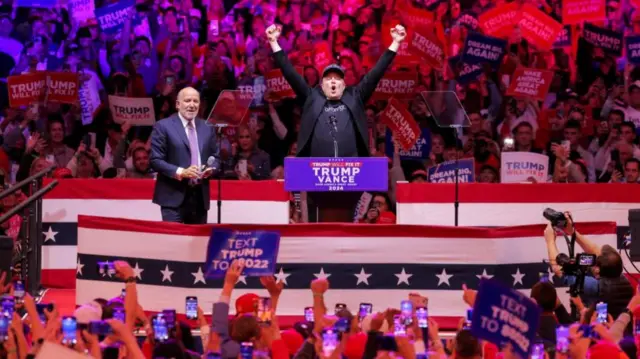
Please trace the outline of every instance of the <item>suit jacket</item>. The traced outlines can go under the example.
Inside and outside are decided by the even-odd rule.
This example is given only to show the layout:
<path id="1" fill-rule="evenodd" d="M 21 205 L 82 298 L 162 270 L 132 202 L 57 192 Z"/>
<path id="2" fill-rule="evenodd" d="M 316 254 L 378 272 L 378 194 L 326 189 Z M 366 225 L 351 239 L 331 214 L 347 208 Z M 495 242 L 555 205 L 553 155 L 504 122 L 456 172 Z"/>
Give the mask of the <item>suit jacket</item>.
<path id="1" fill-rule="evenodd" d="M 296 94 L 298 100 L 303 106 L 300 130 L 298 137 L 298 157 L 310 157 L 310 141 L 316 122 L 324 108 L 327 100 L 320 86 L 312 88 L 308 86 L 302 75 L 298 74 L 285 53 L 281 50 L 273 54 L 276 65 L 280 68 L 284 76 Z M 341 99 L 350 112 L 355 122 L 357 134 L 356 138 L 359 157 L 366 157 L 370 155 L 368 130 L 365 112 L 365 104 L 367 103 L 385 72 L 395 57 L 396 53 L 390 50 L 386 50 L 372 69 L 363 78 L 358 85 L 346 88 Z"/>
<path id="2" fill-rule="evenodd" d="M 151 136 L 151 145 L 150 164 L 152 169 L 158 173 L 154 191 L 153 203 L 166 207 L 179 208 L 182 204 L 189 185 L 189 179 L 176 180 L 176 172 L 179 167 L 186 169 L 191 166 L 191 155 L 187 133 L 177 113 L 155 123 Z M 210 126 L 202 119 L 196 118 L 194 122 L 198 140 L 201 164 L 206 165 L 208 158 L 216 153 L 217 141 L 214 127 Z M 204 179 L 201 186 L 205 209 L 209 210 L 209 179 Z"/>

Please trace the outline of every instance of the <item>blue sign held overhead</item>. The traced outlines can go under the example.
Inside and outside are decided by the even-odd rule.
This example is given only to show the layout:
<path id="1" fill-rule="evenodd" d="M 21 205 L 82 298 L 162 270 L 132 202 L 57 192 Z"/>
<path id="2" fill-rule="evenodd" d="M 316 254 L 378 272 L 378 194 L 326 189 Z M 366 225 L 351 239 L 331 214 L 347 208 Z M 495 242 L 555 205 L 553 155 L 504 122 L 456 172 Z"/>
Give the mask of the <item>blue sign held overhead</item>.
<path id="1" fill-rule="evenodd" d="M 262 276 L 274 274 L 278 255 L 280 235 L 278 232 L 264 231 L 237 231 L 218 229 L 213 229 L 209 240 L 207 252 L 207 261 L 205 264 L 207 278 L 216 279 L 223 278 L 226 272 L 233 260 L 238 260 L 242 262 L 244 266 L 243 274 L 247 276 Z"/>
<path id="2" fill-rule="evenodd" d="M 53 8 L 57 6 L 58 4 L 58 0 L 16 0 L 14 4 L 17 7 L 41 8 Z"/>
<path id="3" fill-rule="evenodd" d="M 428 179 L 430 183 L 455 183 L 456 164 L 455 161 L 448 161 L 428 168 Z M 474 163 L 474 159 L 460 159 L 458 162 L 458 179 L 459 183 L 469 183 L 475 181 Z"/>
<path id="4" fill-rule="evenodd" d="M 626 56 L 629 63 L 636 65 L 640 64 L 640 36 L 629 36 L 625 38 Z"/>
<path id="5" fill-rule="evenodd" d="M 124 0 L 99 8 L 95 9 L 95 16 L 102 31 L 106 34 L 114 36 L 120 34 L 130 13 L 130 9 L 135 6 L 135 0 Z"/>
<path id="6" fill-rule="evenodd" d="M 477 79 L 479 75 L 483 73 L 483 69 L 481 64 L 470 64 L 462 61 L 460 55 L 453 57 L 448 58 L 449 65 L 454 72 L 454 73 L 459 70 L 457 73 L 457 80 L 460 85 L 465 85 Z"/>
<path id="7" fill-rule="evenodd" d="M 511 343 L 513 350 L 523 358 L 527 358 L 533 346 L 539 323 L 541 310 L 537 304 L 523 294 L 513 289 L 504 286 L 495 280 L 483 280 L 480 283 L 474 307 L 473 309 L 471 331 L 477 338 L 486 340 L 500 346 L 505 343 Z"/>
<path id="8" fill-rule="evenodd" d="M 314 191 L 318 192 L 331 191 L 388 191 L 388 157 L 366 157 L 364 158 L 285 158 L 284 168 L 285 186 L 285 191 Z"/>
<path id="9" fill-rule="evenodd" d="M 476 65 L 484 63 L 489 63 L 495 69 L 500 66 L 505 50 L 507 44 L 506 40 L 483 35 L 476 32 L 472 32 L 467 36 L 462 56 L 462 62 L 472 65 Z"/>

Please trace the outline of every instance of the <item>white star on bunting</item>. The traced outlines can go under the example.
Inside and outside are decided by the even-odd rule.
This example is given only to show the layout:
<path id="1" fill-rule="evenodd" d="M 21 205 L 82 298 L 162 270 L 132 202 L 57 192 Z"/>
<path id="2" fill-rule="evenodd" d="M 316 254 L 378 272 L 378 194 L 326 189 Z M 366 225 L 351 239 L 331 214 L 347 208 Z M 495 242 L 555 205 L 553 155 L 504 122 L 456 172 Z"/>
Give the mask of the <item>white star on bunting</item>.
<path id="1" fill-rule="evenodd" d="M 353 274 L 357 277 L 357 284 L 355 285 L 359 285 L 361 283 L 365 283 L 363 284 L 369 285 L 368 280 L 368 278 L 372 276 L 372 274 L 366 273 L 363 267 L 361 268 L 361 272 L 357 274 Z"/>
<path id="2" fill-rule="evenodd" d="M 489 275 L 486 270 L 486 269 L 483 268 L 483 270 L 482 274 L 476 276 L 479 280 L 486 279 L 490 279 L 494 277 L 494 275 Z"/>
<path id="3" fill-rule="evenodd" d="M 413 274 L 409 273 L 406 273 L 405 269 L 403 266 L 401 273 L 395 274 L 394 274 L 398 279 L 397 285 L 399 286 L 400 284 L 404 283 L 408 285 L 410 285 L 409 281 L 410 277 L 412 277 Z"/>
<path id="4" fill-rule="evenodd" d="M 241 282 L 246 285 L 247 285 L 246 278 L 246 276 L 244 275 L 240 275 L 237 280 L 236 284 L 237 284 Z"/>
<path id="5" fill-rule="evenodd" d="M 172 276 L 174 272 L 169 269 L 168 264 L 165 267 L 165 269 L 160 271 L 162 275 L 162 282 L 169 281 L 167 282 L 172 283 Z"/>
<path id="6" fill-rule="evenodd" d="M 79 257 L 77 260 L 77 268 L 76 266 L 77 275 L 78 275 L 82 276 L 83 274 L 82 270 L 85 265 L 81 263 Z"/>
<path id="7" fill-rule="evenodd" d="M 52 226 L 49 226 L 48 231 L 43 233 L 45 236 L 44 243 L 48 242 L 49 241 L 56 242 L 55 236 L 59 233 L 52 230 Z"/>
<path id="8" fill-rule="evenodd" d="M 439 281 L 438 283 L 438 287 L 443 284 L 445 284 L 448 286 L 450 286 L 449 279 L 454 276 L 446 273 L 446 269 L 443 268 L 442 273 L 438 275 L 439 274 L 436 274 L 436 278 L 437 276 Z"/>
<path id="9" fill-rule="evenodd" d="M 203 282 L 201 283 L 206 284 L 206 282 L 204 276 L 204 272 L 203 274 L 202 269 L 199 265 L 198 270 L 198 271 L 194 273 L 190 273 L 194 276 L 194 283 L 192 284 L 196 284 L 199 282 Z"/>
<path id="10" fill-rule="evenodd" d="M 323 267 L 321 267 L 321 269 L 319 273 L 314 273 L 314 275 L 316 278 L 317 279 L 324 279 L 324 280 L 328 279 L 331 275 L 330 273 L 325 273 Z"/>
<path id="11" fill-rule="evenodd" d="M 141 275 L 144 270 L 143 268 L 140 268 L 138 263 L 137 261 L 134 268 L 132 268 L 134 272 L 135 277 L 139 279 L 140 280 L 142 280 Z"/>
<path id="12" fill-rule="evenodd" d="M 523 277 L 526 275 L 520 272 L 519 268 L 517 268 L 517 272 L 515 274 L 511 274 L 514 279 L 514 281 L 513 286 L 514 286 L 519 283 L 521 285 L 523 285 Z"/>
<path id="13" fill-rule="evenodd" d="M 287 278 L 292 274 L 288 273 L 284 273 L 283 269 L 281 266 L 279 273 L 277 273 L 274 275 L 276 279 L 277 282 L 281 282 L 285 284 L 286 285 L 288 285 L 287 280 Z"/>

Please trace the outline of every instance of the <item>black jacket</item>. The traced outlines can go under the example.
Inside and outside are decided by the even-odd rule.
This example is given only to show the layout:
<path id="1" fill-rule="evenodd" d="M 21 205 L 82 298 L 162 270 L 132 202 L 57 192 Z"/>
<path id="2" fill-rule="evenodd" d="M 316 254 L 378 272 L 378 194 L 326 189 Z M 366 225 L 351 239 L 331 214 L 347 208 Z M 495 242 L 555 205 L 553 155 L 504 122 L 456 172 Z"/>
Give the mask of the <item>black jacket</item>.
<path id="1" fill-rule="evenodd" d="M 276 66 L 281 69 L 283 75 L 294 91 L 299 102 L 303 104 L 300 131 L 298 135 L 298 157 L 310 157 L 310 140 L 317 121 L 325 106 L 327 100 L 320 86 L 310 88 L 304 79 L 294 68 L 284 52 L 281 50 L 273 54 Z M 369 157 L 369 139 L 365 111 L 365 105 L 372 95 L 387 69 L 395 57 L 396 53 L 390 50 L 386 50 L 369 73 L 365 75 L 358 85 L 346 88 L 341 99 L 342 103 L 347 107 L 355 121 L 358 136 L 356 136 L 358 156 Z"/>

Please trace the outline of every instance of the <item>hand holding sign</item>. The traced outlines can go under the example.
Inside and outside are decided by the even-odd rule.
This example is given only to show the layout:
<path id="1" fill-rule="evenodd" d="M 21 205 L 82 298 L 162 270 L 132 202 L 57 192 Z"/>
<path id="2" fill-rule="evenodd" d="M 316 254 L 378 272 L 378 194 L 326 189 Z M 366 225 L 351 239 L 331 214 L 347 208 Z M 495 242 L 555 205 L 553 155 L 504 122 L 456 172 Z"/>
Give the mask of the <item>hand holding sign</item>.
<path id="1" fill-rule="evenodd" d="M 263 286 L 269 293 L 271 297 L 272 298 L 279 297 L 284 287 L 284 283 L 281 281 L 276 282 L 274 276 L 270 275 L 266 276 L 260 277 L 260 281 Z"/>
<path id="2" fill-rule="evenodd" d="M 224 285 L 233 288 L 236 284 L 241 276 L 244 269 L 243 263 L 237 260 L 233 260 L 230 265 L 225 275 L 224 281 Z"/>

